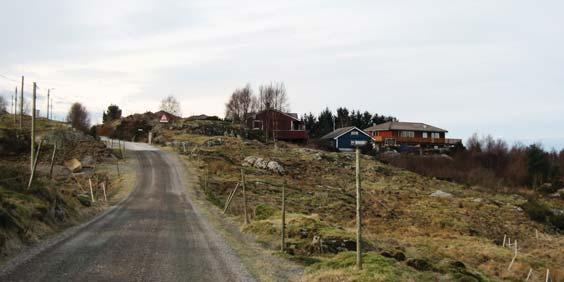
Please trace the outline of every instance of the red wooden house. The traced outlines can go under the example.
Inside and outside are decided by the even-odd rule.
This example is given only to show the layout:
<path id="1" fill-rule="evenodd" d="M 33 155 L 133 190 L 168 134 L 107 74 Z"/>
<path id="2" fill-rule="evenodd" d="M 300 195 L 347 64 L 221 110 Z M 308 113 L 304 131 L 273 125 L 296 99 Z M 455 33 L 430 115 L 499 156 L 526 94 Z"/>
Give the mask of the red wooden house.
<path id="1" fill-rule="evenodd" d="M 261 130 L 270 138 L 278 140 L 303 142 L 307 142 L 309 136 L 302 121 L 298 119 L 298 115 L 294 113 L 287 113 L 272 109 L 270 110 L 264 110 L 250 116 L 247 120 L 247 127 L 253 130 Z"/>
<path id="2" fill-rule="evenodd" d="M 443 147 L 452 146 L 462 141 L 459 139 L 450 139 L 446 138 L 446 134 L 448 131 L 431 125 L 415 122 L 402 122 L 393 121 L 371 126 L 363 131 L 371 135 L 377 145 L 385 147 L 390 147 L 406 145 L 409 146 L 432 147 Z"/>

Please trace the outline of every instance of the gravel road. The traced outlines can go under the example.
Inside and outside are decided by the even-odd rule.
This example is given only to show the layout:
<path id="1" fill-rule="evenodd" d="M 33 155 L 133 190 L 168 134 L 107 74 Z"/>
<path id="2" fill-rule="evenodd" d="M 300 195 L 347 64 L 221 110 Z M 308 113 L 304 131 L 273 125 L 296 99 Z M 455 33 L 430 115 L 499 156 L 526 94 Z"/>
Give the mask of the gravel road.
<path id="1" fill-rule="evenodd" d="M 128 149 L 135 150 L 128 155 L 139 159 L 139 168 L 136 187 L 129 197 L 113 209 L 68 234 L 63 233 L 58 240 L 53 240 L 51 245 L 41 246 L 41 250 L 31 250 L 13 259 L 0 270 L 0 281 L 254 281 L 251 276 L 231 249 L 194 207 L 190 199 L 186 197 L 183 173 L 184 169 L 175 155 L 161 151 L 147 145 L 127 143 Z"/>

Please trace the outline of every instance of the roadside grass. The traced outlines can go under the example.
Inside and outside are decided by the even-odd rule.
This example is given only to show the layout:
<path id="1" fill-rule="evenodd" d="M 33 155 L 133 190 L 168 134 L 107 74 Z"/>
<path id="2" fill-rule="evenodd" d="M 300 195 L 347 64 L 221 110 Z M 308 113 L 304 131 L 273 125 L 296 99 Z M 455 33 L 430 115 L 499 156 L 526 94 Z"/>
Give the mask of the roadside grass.
<path id="1" fill-rule="evenodd" d="M 16 160 L 0 161 L 0 264 L 16 254 L 23 248 L 62 231 L 67 228 L 85 221 L 91 218 L 127 196 L 134 186 L 137 170 L 137 158 L 130 158 L 125 162 L 120 163 L 121 178 L 116 176 L 114 162 L 99 162 L 94 171 L 90 176 L 94 179 L 108 179 L 107 190 L 108 202 L 103 202 L 103 194 L 100 187 L 94 186 L 94 195 L 97 199 L 96 203 L 90 203 L 90 196 L 81 199 L 80 193 L 86 193 L 83 189 L 88 189 L 88 177 L 80 176 L 62 179 L 58 178 L 51 179 L 43 172 L 38 170 L 31 189 L 27 190 L 27 183 L 29 176 L 29 163 Z M 89 202 L 86 207 L 84 201 Z M 77 184 L 78 180 L 83 184 Z"/>

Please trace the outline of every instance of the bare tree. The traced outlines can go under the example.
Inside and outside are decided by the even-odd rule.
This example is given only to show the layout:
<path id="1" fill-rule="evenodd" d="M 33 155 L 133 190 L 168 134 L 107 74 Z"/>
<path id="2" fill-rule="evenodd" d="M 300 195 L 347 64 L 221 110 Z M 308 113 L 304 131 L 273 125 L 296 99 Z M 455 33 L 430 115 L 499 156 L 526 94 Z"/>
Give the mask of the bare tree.
<path id="1" fill-rule="evenodd" d="M 226 103 L 226 118 L 230 119 L 236 122 L 240 122 L 244 126 L 246 120 L 250 113 L 256 110 L 257 100 L 253 93 L 251 88 L 248 83 L 244 88 L 240 89 L 236 89 L 232 94 L 228 103 Z"/>
<path id="2" fill-rule="evenodd" d="M 168 96 L 161 101 L 160 110 L 164 111 L 177 116 L 181 116 L 181 109 L 179 101 L 173 96 Z"/>
<path id="3" fill-rule="evenodd" d="M 260 110 L 268 110 L 272 109 L 281 111 L 285 111 L 289 110 L 289 106 L 287 94 L 285 86 L 283 82 L 278 82 L 272 83 L 272 82 L 268 85 L 263 85 L 259 86 L 259 91 L 258 106 Z"/>
<path id="4" fill-rule="evenodd" d="M 0 114 L 4 114 L 7 113 L 7 103 L 6 99 L 2 96 L 0 96 Z"/>
<path id="5" fill-rule="evenodd" d="M 72 105 L 66 118 L 66 121 L 70 123 L 72 127 L 83 132 L 88 133 L 90 125 L 90 121 L 89 114 L 84 106 L 77 102 Z"/>

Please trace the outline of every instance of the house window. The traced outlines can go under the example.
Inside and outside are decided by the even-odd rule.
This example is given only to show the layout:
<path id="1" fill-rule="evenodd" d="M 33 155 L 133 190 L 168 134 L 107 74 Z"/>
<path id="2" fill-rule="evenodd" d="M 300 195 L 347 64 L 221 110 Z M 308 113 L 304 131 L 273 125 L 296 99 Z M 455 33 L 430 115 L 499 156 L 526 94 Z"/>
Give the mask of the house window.
<path id="1" fill-rule="evenodd" d="M 436 132 L 432 132 L 434 133 L 430 133 L 432 134 L 432 138 L 435 139 L 441 138 L 440 137 L 440 133 Z"/>
<path id="2" fill-rule="evenodd" d="M 423 132 L 422 134 L 422 138 L 428 138 L 428 133 L 427 132 Z"/>
<path id="3" fill-rule="evenodd" d="M 357 131 L 353 131 L 352 130 L 351 135 L 358 135 L 358 132 Z"/>
<path id="4" fill-rule="evenodd" d="M 301 123 L 298 121 L 291 121 L 291 130 L 302 130 L 301 127 Z"/>
<path id="5" fill-rule="evenodd" d="M 253 129 L 264 129 L 262 128 L 263 122 L 260 120 L 256 120 L 254 121 L 253 122 Z"/>
<path id="6" fill-rule="evenodd" d="M 396 144 L 396 143 L 395 139 L 391 138 L 386 138 L 384 142 L 385 144 L 386 145 L 391 146 L 395 146 Z"/>
<path id="7" fill-rule="evenodd" d="M 415 137 L 415 132 L 413 131 L 401 131 L 400 136 L 400 137 L 413 138 Z"/>

